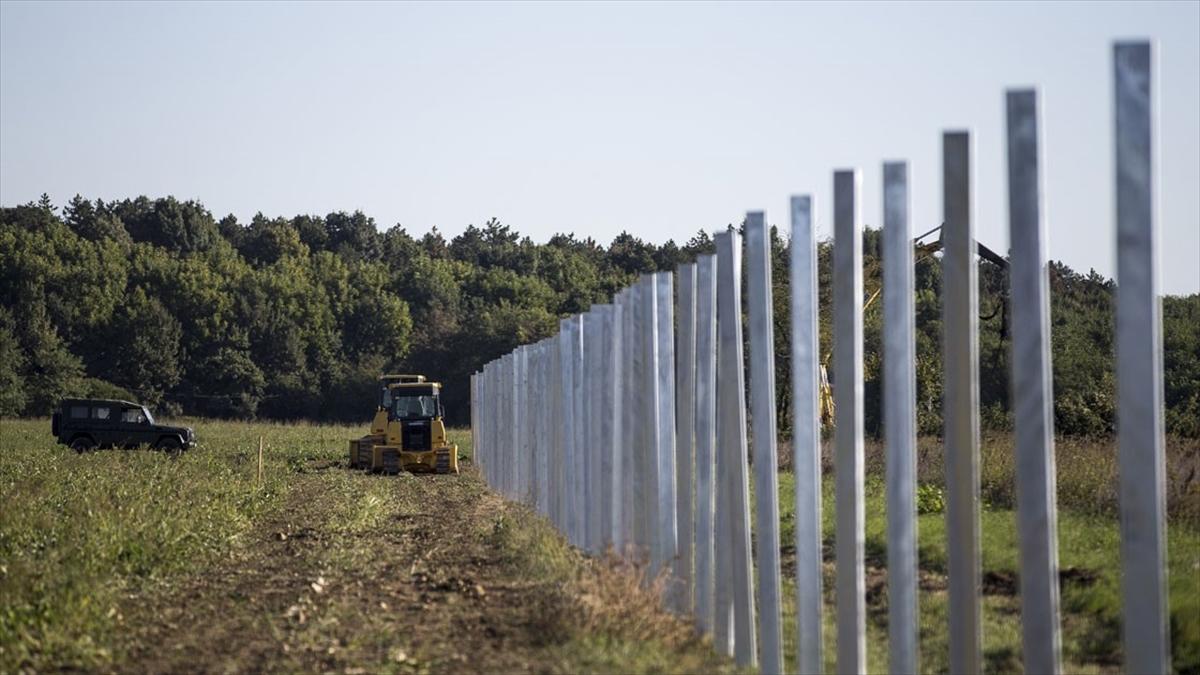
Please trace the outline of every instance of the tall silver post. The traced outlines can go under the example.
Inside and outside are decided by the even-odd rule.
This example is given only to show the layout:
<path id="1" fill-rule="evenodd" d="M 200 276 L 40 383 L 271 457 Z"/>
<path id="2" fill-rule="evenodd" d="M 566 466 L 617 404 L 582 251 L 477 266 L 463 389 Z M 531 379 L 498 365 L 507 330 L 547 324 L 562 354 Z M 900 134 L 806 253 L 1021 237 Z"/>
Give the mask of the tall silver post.
<path id="1" fill-rule="evenodd" d="M 797 618 L 798 628 L 797 667 L 800 674 L 817 675 L 823 670 L 823 612 L 822 567 L 820 425 L 818 402 L 819 375 L 818 336 L 818 279 L 815 229 L 812 222 L 813 202 L 809 195 L 791 197 L 791 281 L 793 424 L 793 469 L 795 482 Z"/>
<path id="2" fill-rule="evenodd" d="M 1154 185 L 1155 166 L 1153 52 L 1148 40 L 1114 44 L 1114 74 L 1116 165 L 1118 442 L 1120 461 L 1121 491 L 1125 663 L 1127 672 L 1167 672 L 1171 667 L 1168 619 L 1165 519 L 1161 306 L 1157 266 L 1158 231 L 1154 219 L 1156 204 Z"/>
<path id="3" fill-rule="evenodd" d="M 554 521 L 557 528 L 562 532 L 567 532 L 571 502 L 571 495 L 568 490 L 569 464 L 569 446 L 572 438 L 570 425 L 571 407 L 571 389 L 570 340 L 569 319 L 561 319 L 557 341 L 556 355 L 554 363 L 557 396 L 554 399 L 557 423 L 555 434 L 555 445 L 552 457 L 554 466 L 555 483 L 554 487 L 556 508 Z"/>
<path id="4" fill-rule="evenodd" d="M 957 673 L 979 673 L 982 668 L 980 593 L 978 378 L 977 320 L 978 295 L 974 232 L 971 214 L 970 139 L 968 132 L 946 132 L 943 140 L 944 227 L 945 249 L 943 269 L 945 403 L 944 407 L 947 501 L 946 513 L 949 584 L 950 671 Z"/>
<path id="5" fill-rule="evenodd" d="M 657 409 L 658 438 L 657 442 L 658 518 L 659 569 L 670 568 L 675 562 L 677 552 L 675 432 L 674 290 L 673 272 L 661 272 L 654 275 L 656 338 L 656 369 L 654 375 L 657 381 L 658 404 Z M 678 596 L 678 590 L 670 587 L 667 591 L 668 602 Z"/>
<path id="6" fill-rule="evenodd" d="M 729 538 L 717 537 L 730 552 L 733 577 L 732 589 L 734 614 L 734 657 L 739 666 L 752 666 L 757 664 L 757 648 L 751 560 L 744 371 L 741 322 L 741 302 L 740 283 L 741 253 L 740 236 L 734 230 L 716 234 L 716 241 L 719 260 L 718 311 L 719 359 L 717 389 L 718 394 L 719 470 L 723 491 L 728 493 L 727 510 L 724 516 L 728 523 Z"/>
<path id="7" fill-rule="evenodd" d="M 573 407 L 572 414 L 572 427 L 573 435 L 571 445 L 570 463 L 571 476 L 568 482 L 573 500 L 572 518 L 569 533 L 569 540 L 577 546 L 585 546 L 586 513 L 588 508 L 586 497 L 586 455 L 584 447 L 588 432 L 584 390 L 583 348 L 583 317 L 579 313 L 571 317 L 571 336 L 572 382 L 571 398 Z"/>
<path id="8" fill-rule="evenodd" d="M 657 298 L 654 275 L 648 274 L 642 277 L 640 284 L 643 301 L 641 305 L 642 321 L 643 380 L 642 381 L 645 393 L 644 412 L 647 423 L 643 429 L 645 440 L 645 452 L 640 456 L 644 467 L 645 487 L 642 496 L 645 507 L 640 517 L 646 524 L 646 543 L 650 558 L 650 578 L 656 577 L 662 569 L 663 556 L 659 515 L 659 491 L 660 481 L 658 460 L 661 442 L 660 425 L 665 421 L 660 418 L 660 392 L 658 374 L 658 331 Z"/>
<path id="9" fill-rule="evenodd" d="M 515 501 L 520 501 L 522 497 L 519 492 L 520 469 L 518 455 L 521 429 L 519 424 L 512 424 L 505 435 L 508 446 L 506 450 L 507 460 L 510 464 L 506 469 L 505 492 L 508 498 Z M 510 421 L 517 418 L 520 396 L 520 358 L 519 353 L 515 350 L 508 355 L 507 410 Z"/>
<path id="10" fill-rule="evenodd" d="M 646 450 L 645 431 L 647 420 L 645 414 L 644 359 L 642 341 L 642 294 L 639 285 L 626 289 L 628 303 L 625 308 L 625 359 L 629 364 L 629 387 L 624 402 L 627 441 L 624 448 L 625 484 L 624 514 L 627 537 L 627 546 L 631 546 L 633 554 L 640 558 L 644 554 L 648 539 L 646 532 L 644 497 L 647 483 L 643 461 Z"/>
<path id="11" fill-rule="evenodd" d="M 552 421 L 551 413 L 552 401 L 539 395 L 538 412 L 539 410 L 539 424 L 538 447 L 536 448 L 538 472 L 538 508 L 541 513 L 550 515 L 550 494 L 549 455 L 551 451 Z M 544 392 L 547 396 L 551 390 L 551 362 L 553 346 L 553 338 L 546 338 L 539 343 L 538 356 L 538 370 L 539 392 Z"/>
<path id="12" fill-rule="evenodd" d="M 776 447 L 776 424 L 774 366 L 773 300 L 771 284 L 771 241 L 763 212 L 748 212 L 746 220 L 746 239 L 750 345 L 750 379 L 755 483 L 756 545 L 758 572 L 758 619 L 762 635 L 761 674 L 783 673 L 783 664 L 779 517 L 778 508 L 778 459 Z"/>
<path id="13" fill-rule="evenodd" d="M 701 633 L 713 633 L 715 648 L 722 653 L 730 653 L 727 637 L 724 641 L 717 638 L 715 618 L 715 554 L 714 543 L 716 402 L 716 257 L 711 254 L 704 254 L 697 257 L 696 310 L 696 410 L 695 415 L 696 437 L 696 604 L 695 610 L 698 628 Z"/>
<path id="14" fill-rule="evenodd" d="M 594 556 L 602 553 L 606 536 L 602 535 L 604 513 L 606 509 L 602 489 L 602 465 L 604 457 L 603 448 L 608 444 L 607 436 L 611 429 L 602 420 L 602 396 L 604 373 L 604 336 L 606 316 L 604 305 L 592 305 L 590 311 L 585 315 L 584 332 L 584 351 L 585 389 L 588 430 L 584 440 L 583 450 L 587 468 L 587 481 L 585 497 L 586 543 L 587 550 Z"/>
<path id="15" fill-rule="evenodd" d="M 628 407 L 632 396 L 632 369 L 627 353 L 629 341 L 628 332 L 629 320 L 629 289 L 623 289 L 616 297 L 613 353 L 614 367 L 613 395 L 614 399 L 614 431 L 613 520 L 613 532 L 612 536 L 615 554 L 622 555 L 632 536 L 632 525 L 630 521 L 632 508 L 632 480 L 629 475 L 632 461 L 629 457 L 631 450 L 631 425 L 633 421 Z"/>
<path id="16" fill-rule="evenodd" d="M 696 353 L 696 263 L 680 265 L 677 274 L 679 279 L 678 298 L 678 316 L 679 328 L 675 353 L 676 373 L 676 467 L 677 529 L 679 558 L 676 567 L 676 574 L 682 583 L 679 609 L 685 614 L 693 614 L 695 610 L 695 496 L 694 465 L 695 461 Z"/>
<path id="17" fill-rule="evenodd" d="M 615 397 L 613 391 L 613 382 L 618 368 L 613 352 L 615 305 L 604 305 L 599 308 L 602 321 L 602 328 L 596 353 L 598 382 L 596 390 L 598 423 L 598 442 L 593 452 L 598 453 L 597 501 L 591 508 L 599 510 L 597 526 L 597 553 L 602 554 L 613 539 L 614 483 L 619 465 L 616 460 L 616 439 L 619 421 L 614 411 Z"/>
<path id="18" fill-rule="evenodd" d="M 836 490 L 836 525 L 837 668 L 839 673 L 861 673 L 866 671 L 864 552 L 864 457 L 863 434 L 862 292 L 861 211 L 859 207 L 861 176 L 857 170 L 834 172 L 834 221 L 835 235 L 833 259 L 834 314 Z"/>
<path id="19" fill-rule="evenodd" d="M 479 427 L 480 423 L 479 414 L 479 398 L 480 372 L 474 372 L 470 377 L 470 454 L 477 465 L 479 460 L 474 460 L 479 452 Z"/>
<path id="20" fill-rule="evenodd" d="M 888 595 L 890 670 L 895 673 L 916 673 L 918 653 L 916 481 L 914 276 L 909 212 L 908 167 L 906 162 L 884 163 L 883 218 L 884 410 L 888 511 Z"/>
<path id="21" fill-rule="evenodd" d="M 1015 413 L 1019 542 L 1024 667 L 1026 671 L 1051 674 L 1061 672 L 1061 645 L 1059 619 L 1055 454 L 1053 437 L 1052 380 L 1048 277 L 1045 228 L 1041 218 L 1041 182 L 1038 139 L 1039 113 L 1034 89 L 1007 92 L 1008 173 L 1010 237 L 1012 243 L 1011 290 L 1013 313 L 1013 382 Z"/>

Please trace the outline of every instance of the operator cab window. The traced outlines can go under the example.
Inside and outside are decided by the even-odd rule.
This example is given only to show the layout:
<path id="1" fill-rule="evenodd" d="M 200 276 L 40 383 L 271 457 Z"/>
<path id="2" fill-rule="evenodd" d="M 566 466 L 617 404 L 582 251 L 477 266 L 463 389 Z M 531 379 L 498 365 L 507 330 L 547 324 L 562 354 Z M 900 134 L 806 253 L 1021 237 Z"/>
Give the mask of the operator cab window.
<path id="1" fill-rule="evenodd" d="M 395 399 L 396 404 L 395 408 L 397 416 L 402 417 L 431 417 L 435 415 L 436 410 L 436 406 L 432 397 L 428 396 L 402 396 Z"/>

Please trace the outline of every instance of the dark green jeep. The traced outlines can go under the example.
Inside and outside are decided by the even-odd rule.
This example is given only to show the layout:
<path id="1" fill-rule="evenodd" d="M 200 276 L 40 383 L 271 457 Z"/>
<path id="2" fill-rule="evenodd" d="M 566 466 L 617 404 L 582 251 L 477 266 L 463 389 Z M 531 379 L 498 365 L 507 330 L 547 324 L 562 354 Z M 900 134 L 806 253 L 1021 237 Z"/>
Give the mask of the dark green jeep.
<path id="1" fill-rule="evenodd" d="M 192 428 L 157 424 L 147 408 L 139 404 L 121 400 L 69 398 L 61 400 L 52 420 L 52 432 L 59 443 L 67 445 L 80 453 L 97 448 L 132 448 L 144 445 L 172 454 L 194 447 L 196 443 Z"/>

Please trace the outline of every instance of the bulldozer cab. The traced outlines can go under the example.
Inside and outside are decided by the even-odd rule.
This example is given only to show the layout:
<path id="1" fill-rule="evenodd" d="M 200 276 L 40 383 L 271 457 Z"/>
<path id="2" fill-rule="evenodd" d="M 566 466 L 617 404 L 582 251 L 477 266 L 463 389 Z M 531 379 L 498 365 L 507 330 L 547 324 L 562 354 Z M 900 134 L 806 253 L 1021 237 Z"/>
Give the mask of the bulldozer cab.
<path id="1" fill-rule="evenodd" d="M 389 403 L 387 408 L 390 419 L 439 418 L 443 416 L 443 411 L 440 400 L 440 383 L 415 383 L 393 384 L 388 387 L 389 391 L 387 395 Z"/>

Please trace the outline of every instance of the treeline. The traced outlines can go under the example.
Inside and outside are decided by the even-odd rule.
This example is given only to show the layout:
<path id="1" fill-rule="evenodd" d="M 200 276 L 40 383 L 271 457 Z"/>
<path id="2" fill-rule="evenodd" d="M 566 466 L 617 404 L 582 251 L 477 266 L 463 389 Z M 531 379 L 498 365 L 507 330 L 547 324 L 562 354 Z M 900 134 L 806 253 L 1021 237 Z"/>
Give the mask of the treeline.
<path id="1" fill-rule="evenodd" d="M 44 195 L 40 202 L 0 209 L 0 417 L 45 415 L 66 394 L 133 398 L 175 415 L 361 422 L 374 410 L 374 380 L 383 372 L 417 372 L 441 381 L 451 424 L 469 422 L 469 376 L 485 363 L 525 344 L 556 333 L 559 319 L 605 302 L 643 273 L 672 269 L 714 249 L 704 229 L 684 245 L 648 243 L 626 231 L 606 245 L 568 233 L 537 244 L 494 219 L 447 241 L 436 229 L 417 238 L 398 225 L 382 232 L 363 212 L 268 218 L 260 213 L 246 224 L 229 215 L 217 221 L 200 202 L 142 198 L 106 202 L 76 197 L 60 210 Z M 1081 275 L 1056 262 L 1051 270 L 1056 425 L 1063 434 L 1109 434 L 1115 425 L 1114 283 L 1094 273 Z M 1163 299 L 1165 386 L 1169 432 L 1200 437 L 1200 295 Z M 980 395 L 986 428 L 1010 427 L 1007 271 L 984 261 L 980 264 Z M 918 426 L 923 434 L 941 432 L 941 259 L 927 255 L 916 266 Z M 773 231 L 780 432 L 789 433 L 788 243 Z M 865 312 L 865 361 L 868 433 L 880 432 L 881 302 L 875 301 Z M 823 355 L 829 354 L 830 246 L 819 246 Z M 879 231 L 864 232 L 867 293 L 879 287 Z"/>

